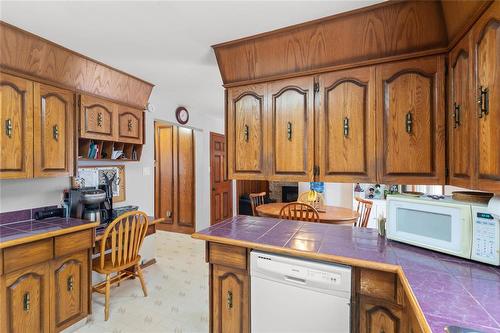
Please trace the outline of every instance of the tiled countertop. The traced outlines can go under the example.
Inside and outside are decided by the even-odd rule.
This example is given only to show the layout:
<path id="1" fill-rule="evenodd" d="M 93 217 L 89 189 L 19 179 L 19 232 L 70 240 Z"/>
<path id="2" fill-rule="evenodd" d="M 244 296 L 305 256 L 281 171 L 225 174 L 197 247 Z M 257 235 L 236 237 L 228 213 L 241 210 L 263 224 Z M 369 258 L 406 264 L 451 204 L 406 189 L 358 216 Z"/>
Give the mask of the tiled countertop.
<path id="1" fill-rule="evenodd" d="M 30 220 L 19 222 L 13 222 L 0 225 L 0 249 L 15 245 L 64 234 L 80 230 L 96 227 L 99 222 L 92 222 L 85 220 L 70 218 L 62 218 L 56 217 L 42 220 Z"/>
<path id="2" fill-rule="evenodd" d="M 354 228 L 350 226 L 332 225 L 283 220 L 271 218 L 243 216 L 236 216 L 192 235 L 195 238 L 242 246 L 262 250 L 275 251 L 347 264 L 355 266 L 382 269 L 390 271 L 402 271 L 413 293 L 432 332 L 439 333 L 444 332 L 444 328 L 449 325 L 460 326 L 479 330 L 486 333 L 500 333 L 500 268 L 482 264 L 388 240 L 379 236 L 376 230 L 367 228 Z"/>

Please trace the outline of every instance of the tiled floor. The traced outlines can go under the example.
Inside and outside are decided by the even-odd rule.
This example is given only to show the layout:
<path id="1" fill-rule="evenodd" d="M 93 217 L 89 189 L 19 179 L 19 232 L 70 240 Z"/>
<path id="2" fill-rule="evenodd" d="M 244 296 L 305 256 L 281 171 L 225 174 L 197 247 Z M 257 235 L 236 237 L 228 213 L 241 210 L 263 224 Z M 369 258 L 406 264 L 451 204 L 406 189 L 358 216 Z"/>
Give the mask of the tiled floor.
<path id="1" fill-rule="evenodd" d="M 93 293 L 93 314 L 85 326 L 78 330 L 79 333 L 108 332 L 114 333 L 139 332 L 173 332 L 177 333 L 198 332 L 208 332 L 208 266 L 204 260 L 204 242 L 191 239 L 189 235 L 178 234 L 159 231 L 156 235 L 156 254 L 157 264 L 150 266 L 144 270 L 149 296 L 144 297 L 138 280 L 129 280 L 124 282 L 118 287 L 111 289 L 110 318 L 106 323 L 104 319 L 104 296 Z"/>

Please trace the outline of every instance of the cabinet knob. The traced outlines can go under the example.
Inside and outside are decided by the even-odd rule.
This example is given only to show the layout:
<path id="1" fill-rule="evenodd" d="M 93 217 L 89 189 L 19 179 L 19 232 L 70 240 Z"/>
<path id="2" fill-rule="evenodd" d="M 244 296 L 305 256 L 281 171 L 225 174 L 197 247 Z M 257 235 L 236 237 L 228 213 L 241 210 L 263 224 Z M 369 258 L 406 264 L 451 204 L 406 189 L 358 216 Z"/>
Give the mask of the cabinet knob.
<path id="1" fill-rule="evenodd" d="M 347 117 L 344 118 L 343 127 L 343 133 L 345 138 L 347 138 L 349 134 L 349 118 Z"/>
<path id="2" fill-rule="evenodd" d="M 228 309 L 232 309 L 233 305 L 233 295 L 232 291 L 228 291 L 227 294 L 227 307 Z"/>
<path id="3" fill-rule="evenodd" d="M 406 115 L 406 131 L 409 135 L 410 134 L 412 133 L 413 121 L 412 113 L 409 111 Z"/>
<path id="4" fill-rule="evenodd" d="M 68 277 L 67 282 L 67 291 L 71 291 L 73 290 L 74 280 L 73 276 L 72 275 Z"/>
<path id="5" fill-rule="evenodd" d="M 97 126 L 102 127 L 103 117 L 102 113 L 100 111 L 97 116 Z"/>
<path id="6" fill-rule="evenodd" d="M 477 101 L 477 102 L 479 106 L 479 110 L 478 117 L 482 119 L 483 115 L 488 115 L 489 111 L 489 89 L 482 86 L 480 86 L 479 89 L 479 97 Z"/>
<path id="7" fill-rule="evenodd" d="M 6 135 L 10 138 L 12 138 L 13 131 L 12 120 L 10 118 L 5 121 L 5 125 Z"/>
<path id="8" fill-rule="evenodd" d="M 30 295 L 28 292 L 23 295 L 23 309 L 26 313 L 27 312 L 30 310 Z"/>
<path id="9" fill-rule="evenodd" d="M 249 140 L 249 129 L 248 125 L 245 124 L 244 127 L 244 138 L 245 142 L 248 142 Z"/>
<path id="10" fill-rule="evenodd" d="M 454 119 L 454 128 L 458 128 L 460 125 L 460 105 L 457 105 L 455 102 L 454 104 L 454 111 L 453 115 Z"/>
<path id="11" fill-rule="evenodd" d="M 59 130 L 58 125 L 54 125 L 53 128 L 53 136 L 54 140 L 58 141 L 59 135 Z"/>
<path id="12" fill-rule="evenodd" d="M 292 124 L 293 123 L 289 122 L 287 124 L 287 138 L 290 142 L 292 139 Z"/>
<path id="13" fill-rule="evenodd" d="M 132 131 L 133 126 L 132 125 L 132 121 L 130 118 L 128 121 L 128 130 L 129 132 Z"/>

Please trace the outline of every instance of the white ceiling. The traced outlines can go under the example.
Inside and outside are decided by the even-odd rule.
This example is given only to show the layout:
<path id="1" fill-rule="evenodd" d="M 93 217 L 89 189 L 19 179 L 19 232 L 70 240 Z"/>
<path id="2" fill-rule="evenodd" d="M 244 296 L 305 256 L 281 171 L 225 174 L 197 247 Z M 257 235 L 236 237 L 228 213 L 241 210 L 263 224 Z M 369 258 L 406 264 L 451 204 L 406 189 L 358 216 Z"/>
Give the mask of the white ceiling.
<path id="1" fill-rule="evenodd" d="M 0 1 L 0 18 L 5 21 L 155 84 L 154 101 L 156 109 L 160 110 L 178 105 L 186 105 L 194 112 L 203 112 L 208 116 L 223 118 L 223 94 L 222 83 L 214 55 L 210 45 L 283 27 L 381 2 L 380 0 L 365 0 L 361 1 L 203 1 L 199 2 L 183 1 L 172 2 L 162 1 L 118 1 L 104 2 L 78 1 L 64 2 L 34 1 Z"/>

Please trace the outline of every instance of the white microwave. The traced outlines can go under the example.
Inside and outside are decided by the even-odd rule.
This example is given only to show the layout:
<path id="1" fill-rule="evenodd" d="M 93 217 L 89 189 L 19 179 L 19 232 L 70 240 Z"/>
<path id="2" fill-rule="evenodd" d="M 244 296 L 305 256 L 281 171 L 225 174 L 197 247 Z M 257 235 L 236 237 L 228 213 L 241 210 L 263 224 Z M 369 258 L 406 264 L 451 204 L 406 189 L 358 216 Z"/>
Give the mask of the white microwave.
<path id="1" fill-rule="evenodd" d="M 387 221 L 386 228 L 387 238 L 397 241 L 461 257 L 494 265 L 500 265 L 500 221 L 488 212 L 487 205 L 466 203 L 447 198 L 438 200 L 425 197 L 418 198 L 399 195 L 390 195 L 387 200 Z"/>

